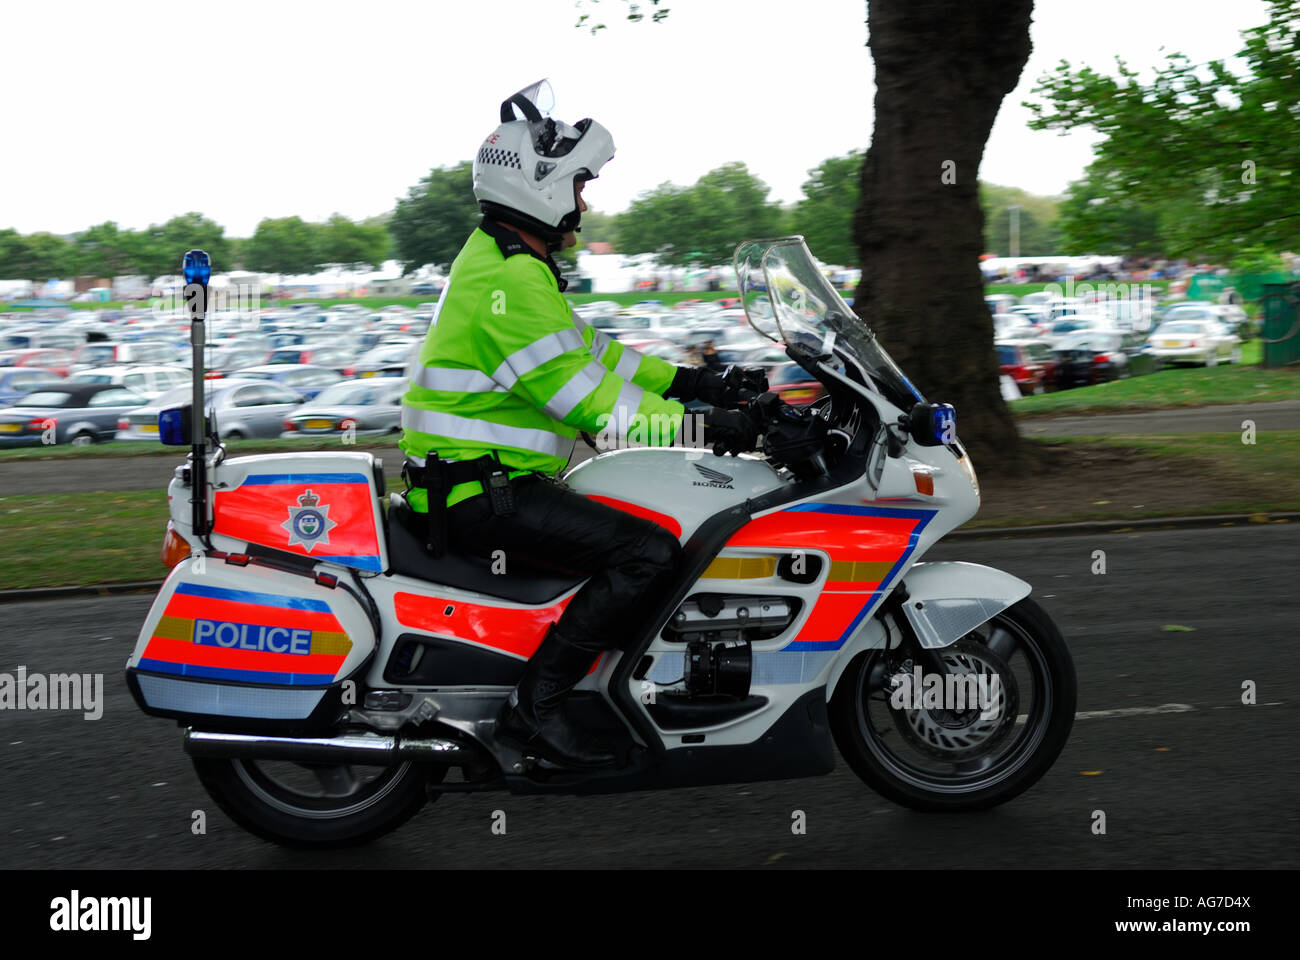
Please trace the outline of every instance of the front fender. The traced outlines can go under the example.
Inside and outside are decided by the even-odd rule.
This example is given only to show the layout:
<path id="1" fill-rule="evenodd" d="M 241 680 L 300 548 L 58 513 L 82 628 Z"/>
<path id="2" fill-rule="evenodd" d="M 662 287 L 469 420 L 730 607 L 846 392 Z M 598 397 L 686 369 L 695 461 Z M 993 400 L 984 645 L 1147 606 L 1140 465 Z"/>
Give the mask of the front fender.
<path id="1" fill-rule="evenodd" d="M 938 648 L 947 646 L 1018 601 L 1029 595 L 1032 589 L 1030 584 L 1001 570 L 967 562 L 932 562 L 915 564 L 903 580 L 908 596 L 903 609 L 923 648 Z"/>

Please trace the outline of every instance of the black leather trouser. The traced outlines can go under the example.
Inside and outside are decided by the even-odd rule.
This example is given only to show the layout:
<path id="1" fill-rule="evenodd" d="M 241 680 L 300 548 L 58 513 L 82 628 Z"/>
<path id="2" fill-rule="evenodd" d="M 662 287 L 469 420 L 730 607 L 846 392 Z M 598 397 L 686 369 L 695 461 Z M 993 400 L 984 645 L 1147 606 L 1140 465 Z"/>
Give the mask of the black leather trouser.
<path id="1" fill-rule="evenodd" d="M 676 537 L 657 524 L 594 501 L 555 482 L 532 474 L 512 481 L 517 511 L 510 517 L 495 516 L 487 495 L 479 495 L 447 509 L 448 537 L 453 549 L 494 560 L 494 551 L 503 551 L 507 574 L 532 570 L 591 578 L 570 601 L 555 628 L 570 644 L 594 651 L 624 649 L 644 625 L 644 620 L 665 597 L 682 550 Z"/>

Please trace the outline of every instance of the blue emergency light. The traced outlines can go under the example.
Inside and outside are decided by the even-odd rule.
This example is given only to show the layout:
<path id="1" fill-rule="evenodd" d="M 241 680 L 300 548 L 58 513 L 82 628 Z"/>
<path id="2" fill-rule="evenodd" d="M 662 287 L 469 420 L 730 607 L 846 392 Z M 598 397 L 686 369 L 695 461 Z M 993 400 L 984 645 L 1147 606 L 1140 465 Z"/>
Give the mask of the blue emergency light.
<path id="1" fill-rule="evenodd" d="M 940 403 L 933 406 L 932 413 L 932 434 L 937 445 L 952 442 L 956 436 L 955 418 L 956 420 L 955 408 L 949 404 Z"/>
<path id="2" fill-rule="evenodd" d="M 208 254 L 201 250 L 195 249 L 189 251 L 184 255 L 183 264 L 183 273 L 186 284 L 198 283 L 207 286 L 211 273 L 211 263 Z"/>

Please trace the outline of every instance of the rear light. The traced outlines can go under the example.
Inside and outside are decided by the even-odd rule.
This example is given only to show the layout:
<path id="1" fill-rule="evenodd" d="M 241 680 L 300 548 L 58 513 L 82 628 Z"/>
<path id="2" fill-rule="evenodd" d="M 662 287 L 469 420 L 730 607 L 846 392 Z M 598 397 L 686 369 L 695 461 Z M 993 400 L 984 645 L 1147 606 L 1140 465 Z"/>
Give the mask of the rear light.
<path id="1" fill-rule="evenodd" d="M 349 366 L 342 371 L 342 375 L 346 377 L 353 377 L 356 375 L 354 366 Z"/>
<path id="2" fill-rule="evenodd" d="M 117 427 L 118 430 L 128 430 L 130 427 L 130 422 L 128 418 L 123 418 L 118 420 Z"/>
<path id="3" fill-rule="evenodd" d="M 297 424 L 292 420 L 286 419 L 282 421 L 285 430 L 292 431 L 297 429 Z"/>
<path id="4" fill-rule="evenodd" d="M 51 429 L 57 426 L 57 418 L 34 418 L 28 422 L 27 429 L 33 431 L 43 431 L 47 429 Z"/>
<path id="5" fill-rule="evenodd" d="M 1099 363 L 1105 363 L 1110 362 L 1109 356 L 1105 354 L 1099 354 L 1094 357 L 1094 362 Z"/>
<path id="6" fill-rule="evenodd" d="M 1192 347 L 1198 347 L 1199 345 L 1199 341 L 1195 340 L 1193 340 L 1189 342 L 1189 346 Z"/>
<path id="7" fill-rule="evenodd" d="M 349 429 L 361 429 L 363 425 L 357 420 L 353 418 L 344 418 L 337 423 L 337 428 L 342 431 L 346 431 Z"/>
<path id="8" fill-rule="evenodd" d="M 164 566 L 170 569 L 190 555 L 191 551 L 190 546 L 180 534 L 175 530 L 173 522 L 168 520 L 161 553 L 161 560 Z"/>

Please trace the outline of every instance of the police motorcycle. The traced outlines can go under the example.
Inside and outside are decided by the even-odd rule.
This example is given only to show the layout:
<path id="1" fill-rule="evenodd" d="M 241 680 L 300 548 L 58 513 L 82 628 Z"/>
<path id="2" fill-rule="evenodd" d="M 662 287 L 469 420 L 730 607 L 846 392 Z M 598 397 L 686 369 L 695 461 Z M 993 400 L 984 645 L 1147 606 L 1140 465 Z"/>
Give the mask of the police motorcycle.
<path id="1" fill-rule="evenodd" d="M 472 791 L 589 794 L 814 776 L 831 772 L 837 754 L 878 794 L 919 811 L 982 810 L 1015 798 L 1042 778 L 1064 748 L 1075 712 L 1077 681 L 1065 641 L 1024 580 L 982 565 L 921 560 L 932 544 L 977 513 L 979 481 L 956 432 L 953 408 L 925 400 L 822 275 L 801 237 L 742 243 L 734 262 L 749 323 L 825 386 L 826 396 L 804 409 L 785 406 L 773 393 L 753 397 L 748 407 L 764 436 L 762 454 L 726 456 L 688 447 L 629 448 L 603 453 L 565 474 L 571 489 L 658 522 L 681 539 L 684 557 L 669 596 L 620 651 L 605 652 L 565 702 L 571 718 L 620 746 L 621 765 L 597 770 L 565 770 L 493 735 L 498 711 L 544 634 L 582 583 L 453 553 L 435 558 L 425 550 L 424 526 L 396 493 L 386 499 L 382 464 L 366 452 L 320 452 L 228 457 L 201 413 L 206 256 L 195 250 L 185 259 L 195 358 L 194 402 L 158 417 L 162 442 L 193 446 L 171 480 L 163 559 L 172 569 L 150 610 L 125 670 L 129 689 L 145 714 L 176 720 L 199 778 L 219 806 L 244 828 L 271 841 L 304 847 L 361 843 L 393 830 L 441 794 Z"/>

